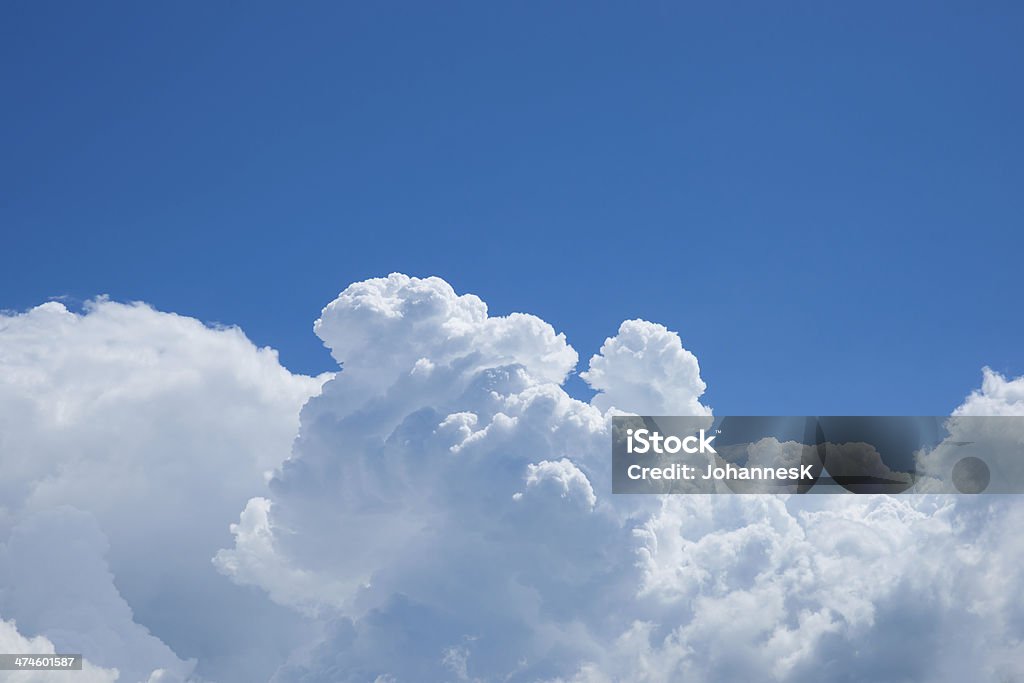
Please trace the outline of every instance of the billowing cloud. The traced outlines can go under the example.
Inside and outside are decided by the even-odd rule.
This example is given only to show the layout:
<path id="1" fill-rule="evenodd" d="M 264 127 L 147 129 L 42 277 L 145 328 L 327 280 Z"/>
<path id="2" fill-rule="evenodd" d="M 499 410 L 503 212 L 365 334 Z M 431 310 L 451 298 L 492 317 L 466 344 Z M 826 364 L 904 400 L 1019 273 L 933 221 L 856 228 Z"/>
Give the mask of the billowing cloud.
<path id="1" fill-rule="evenodd" d="M 594 490 L 608 490 L 608 416 L 596 407 L 570 398 L 560 386 L 577 355 L 550 326 L 531 316 L 489 317 L 479 299 L 456 295 L 446 283 L 395 275 L 354 285 L 326 308 L 316 330 L 345 369 L 303 408 L 301 433 L 291 457 L 270 482 L 269 495 L 251 500 L 235 529 L 236 545 L 218 555 L 217 566 L 240 582 L 261 585 L 274 599 L 333 621 L 332 635 L 306 656 L 342 661 L 338 666 L 323 664 L 343 680 L 369 680 L 389 674 L 399 680 L 437 680 L 481 669 L 535 679 L 556 674 L 599 650 L 602 640 L 589 632 L 624 589 L 619 575 L 638 575 L 631 530 L 607 499 L 602 506 Z M 667 368 L 679 376 L 691 369 L 692 355 L 666 353 L 665 328 L 635 321 L 628 327 L 635 353 L 628 362 L 639 373 L 646 338 L 656 344 L 647 370 L 655 375 Z M 278 675 L 280 680 L 302 679 L 319 665 L 298 661 Z M 618 376 L 617 356 L 602 364 L 609 377 Z M 637 499 L 632 507 L 643 510 L 657 501 Z M 607 587 L 620 592 L 595 599 Z"/>
<path id="2" fill-rule="evenodd" d="M 796 497 L 611 496 L 608 474 L 609 417 L 619 411 L 707 415 L 697 361 L 665 327 L 641 321 L 625 322 L 582 374 L 599 392 L 591 405 L 570 398 L 559 385 L 569 364 L 552 366 L 549 359 L 574 357 L 560 336 L 536 318 L 494 319 L 472 298 L 472 325 L 450 325 L 447 317 L 465 301 L 441 282 L 393 276 L 354 285 L 326 308 L 317 331 L 345 369 L 303 408 L 301 437 L 263 495 L 250 501 L 234 529 L 236 544 L 217 555 L 217 566 L 240 583 L 260 586 L 275 600 L 314 615 L 328 625 L 319 643 L 295 653 L 274 681 L 468 681 L 867 680 L 1012 680 L 1021 673 L 1017 572 L 1008 569 L 1024 548 L 1008 530 L 1022 511 L 1012 499 L 971 501 L 940 497 L 832 496 Z M 1007 569 L 993 590 L 993 564 Z"/>
<path id="3" fill-rule="evenodd" d="M 353 284 L 325 308 L 314 329 L 344 369 L 334 377 L 308 378 L 287 373 L 270 350 L 256 348 L 235 328 L 220 329 L 141 306 L 98 301 L 77 315 L 54 303 L 0 320 L 0 460 L 10 475 L 0 482 L 0 609 L 0 640 L 9 646 L 84 651 L 96 681 L 163 683 L 188 679 L 237 683 L 526 681 L 566 683 L 767 680 L 1011 681 L 1024 679 L 1022 583 L 1024 506 L 1010 496 L 612 496 L 608 463 L 611 415 L 620 412 L 708 415 L 698 362 L 674 333 L 655 323 L 627 320 L 581 373 L 598 393 L 590 404 L 571 398 L 561 386 L 578 357 L 563 335 L 533 315 L 490 316 L 482 300 L 455 292 L 443 280 L 394 276 Z M 981 388 L 957 412 L 1020 413 L 1022 381 L 986 372 Z"/>
<path id="4" fill-rule="evenodd" d="M 969 490 L 974 486 L 994 493 L 1019 492 L 1019 483 L 1024 480 L 1024 432 L 1018 420 L 1004 419 L 1008 416 L 1024 415 L 1024 378 L 1009 379 L 985 367 L 981 387 L 970 394 L 945 423 L 949 436 L 934 448 L 923 451 L 917 455 L 917 470 L 922 475 L 915 488 L 923 492 L 941 490 Z M 963 470 L 957 468 L 973 460 L 974 464 Z"/>
<path id="5" fill-rule="evenodd" d="M 639 320 L 629 320 L 622 323 L 616 336 L 606 339 L 599 353 L 591 358 L 589 369 L 580 375 L 599 393 L 593 400 L 594 405 L 603 410 L 614 408 L 627 412 L 644 415 L 710 415 L 711 411 L 698 400 L 707 387 L 701 377 L 697 358 L 683 347 L 679 336 L 661 325 Z"/>
<path id="6" fill-rule="evenodd" d="M 208 560 L 227 538 L 226 524 L 287 453 L 297 429 L 299 408 L 326 378 L 299 377 L 282 368 L 274 351 L 255 347 L 237 328 L 211 328 L 194 319 L 156 311 L 148 307 L 97 300 L 78 315 L 59 303 L 48 303 L 21 314 L 0 316 L 0 542 L 0 570 L 6 590 L 0 591 L 0 615 L 73 651 L 82 651 L 103 667 L 120 669 L 122 682 L 134 683 L 156 668 L 165 682 L 188 673 L 189 660 L 203 658 L 201 668 L 218 673 L 222 657 L 243 668 L 251 661 L 257 671 L 275 658 L 273 647 L 290 648 L 284 635 L 299 619 L 236 587 L 213 572 Z"/>
<path id="7" fill-rule="evenodd" d="M 972 502 L 960 504 L 943 497 L 834 496 L 795 497 L 673 498 L 643 526 L 644 595 L 656 599 L 657 619 L 647 615 L 636 625 L 647 637 L 620 639 L 609 659 L 598 660 L 596 669 L 616 680 L 903 680 L 911 681 L 1014 680 L 1021 675 L 1019 633 L 1014 625 L 1021 611 L 1012 595 L 1021 588 L 1019 577 L 1003 578 L 1003 595 L 990 586 L 991 557 L 1002 563 L 1020 557 L 1024 545 L 1006 533 L 1022 511 L 1011 501 L 997 501 L 994 508 Z M 627 670 L 645 661 L 655 675 L 631 677 Z"/>
<path id="8" fill-rule="evenodd" d="M 975 391 L 954 411 L 954 415 L 960 416 L 977 415 L 987 416 L 1004 415 L 1024 415 L 1024 377 L 1008 379 L 1003 375 L 987 367 L 983 371 L 982 387 Z"/>

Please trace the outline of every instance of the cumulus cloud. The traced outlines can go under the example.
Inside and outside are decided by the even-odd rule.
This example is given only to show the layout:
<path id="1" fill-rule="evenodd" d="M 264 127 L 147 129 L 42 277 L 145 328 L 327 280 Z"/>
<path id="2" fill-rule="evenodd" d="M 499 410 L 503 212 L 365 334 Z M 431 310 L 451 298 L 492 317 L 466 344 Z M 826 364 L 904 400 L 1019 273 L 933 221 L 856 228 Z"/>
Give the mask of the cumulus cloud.
<path id="1" fill-rule="evenodd" d="M 612 496 L 608 461 L 613 413 L 710 415 L 697 360 L 667 328 L 644 321 L 626 321 L 580 373 L 598 393 L 590 403 L 571 398 L 561 385 L 578 360 L 566 337 L 533 315 L 491 316 L 478 297 L 457 294 L 444 280 L 396 275 L 353 284 L 326 307 L 314 328 L 344 370 L 318 379 L 293 375 L 236 329 L 219 329 L 143 306 L 97 301 L 80 315 L 54 303 L 0 320 L 0 457 L 10 476 L 0 482 L 0 616 L 0 645 L 86 651 L 96 681 L 176 681 L 190 677 L 224 683 L 521 681 L 566 683 L 765 680 L 1011 681 L 1024 679 L 1020 604 L 1024 509 L 1013 497 L 877 496 Z M 1021 381 L 986 371 L 981 388 L 956 412 L 1010 414 L 1019 410 Z M 781 444 L 764 442 L 748 454 L 752 459 L 777 457 Z"/>
<path id="2" fill-rule="evenodd" d="M 657 597 L 661 617 L 652 623 L 669 627 L 639 643 L 623 643 L 610 664 L 602 662 L 601 671 L 620 669 L 642 657 L 670 676 L 636 680 L 702 679 L 707 680 L 906 680 L 911 681 L 1012 680 L 1019 675 L 1019 633 L 1009 623 L 1020 611 L 1010 592 L 982 607 L 980 603 L 995 596 L 987 582 L 987 557 L 1019 557 L 1022 545 L 1007 536 L 1006 515 L 1019 517 L 1020 509 L 1008 501 L 995 510 L 941 498 L 868 496 L 814 496 L 802 497 L 672 498 L 642 529 L 645 580 L 642 593 Z M 984 533 L 967 521 L 982 516 Z"/>
<path id="3" fill-rule="evenodd" d="M 537 380 L 560 383 L 576 364 L 579 356 L 566 342 L 564 334 L 556 334 L 552 327 L 535 316 L 517 313 L 502 317 L 489 316 L 484 302 L 472 294 L 457 295 L 449 284 L 440 278 L 411 278 L 398 273 L 388 277 L 352 284 L 325 308 L 313 327 L 338 362 L 345 365 L 349 384 L 364 383 L 369 388 L 389 388 L 401 373 L 425 370 L 424 365 L 449 364 L 456 360 L 465 365 L 464 372 L 497 365 L 523 365 Z"/>
<path id="4" fill-rule="evenodd" d="M 983 371 L 982 386 L 970 394 L 966 400 L 954 411 L 954 415 L 959 416 L 978 415 L 976 416 L 1024 415 L 1024 377 L 1008 379 L 1003 375 L 987 367 Z"/>
<path id="5" fill-rule="evenodd" d="M 701 378 L 697 358 L 683 347 L 679 335 L 660 325 L 641 320 L 629 320 L 622 323 L 616 336 L 606 339 L 599 353 L 591 358 L 589 369 L 580 375 L 599 393 L 593 400 L 594 405 L 603 410 L 611 408 L 642 415 L 710 415 L 712 411 L 698 400 L 707 387 Z"/>
<path id="6" fill-rule="evenodd" d="M 328 625 L 318 644 L 296 652 L 274 681 L 497 681 L 838 680 L 1011 680 L 1020 673 L 1018 573 L 1007 570 L 994 590 L 991 556 L 1008 569 L 1023 548 L 1007 530 L 1022 512 L 1012 500 L 978 502 L 935 497 L 611 496 L 607 463 L 611 415 L 621 411 L 707 415 L 697 361 L 665 327 L 641 321 L 625 322 L 581 375 L 599 392 L 590 405 L 570 398 L 559 384 L 575 355 L 549 326 L 529 317 L 490 318 L 478 300 L 458 296 L 440 281 L 393 276 L 354 285 L 326 308 L 317 331 L 345 369 L 303 408 L 301 438 L 262 496 L 251 501 L 235 528 L 236 544 L 217 555 L 217 566 L 240 583 L 259 585 L 275 600 L 316 615 Z M 453 311 L 472 324 L 448 324 Z"/>
<path id="7" fill-rule="evenodd" d="M 921 476 L 914 489 L 924 492 L 937 491 L 949 491 L 974 484 L 988 492 L 997 493 L 1019 492 L 1019 483 L 1024 481 L 1024 433 L 1019 420 L 1010 420 L 1006 417 L 1024 415 L 1024 378 L 1009 379 L 985 367 L 981 387 L 970 394 L 944 424 L 949 436 L 932 449 L 925 450 L 917 455 L 917 468 Z M 957 467 L 971 460 L 984 464 L 978 470 L 976 465 L 957 474 Z"/>
<path id="8" fill-rule="evenodd" d="M 260 664 L 263 651 L 289 647 L 283 634 L 297 622 L 287 611 L 267 609 L 267 600 L 236 589 L 213 571 L 209 560 L 227 535 L 223 520 L 231 519 L 288 451 L 298 425 L 298 409 L 325 379 L 293 375 L 281 366 L 274 351 L 255 347 L 238 328 L 212 328 L 190 318 L 159 312 L 147 306 L 99 300 L 88 304 L 80 315 L 52 301 L 22 314 L 0 316 L 0 540 L 5 545 L 0 564 L 8 589 L 0 592 L 0 614 L 70 649 L 92 655 L 98 664 L 121 670 L 122 680 L 133 683 L 158 668 L 164 682 L 188 674 L 190 660 L 206 655 L 202 666 L 217 672 L 219 657 Z M 261 647 L 263 631 L 283 644 Z"/>
<path id="9" fill-rule="evenodd" d="M 217 566 L 240 582 L 261 585 L 275 600 L 334 619 L 331 634 L 320 647 L 278 674 L 280 681 L 346 673 L 338 680 L 369 680 L 386 674 L 404 680 L 441 680 L 450 675 L 453 651 L 469 676 L 500 671 L 528 678 L 555 675 L 601 646 L 588 632 L 603 609 L 593 598 L 614 574 L 635 573 L 635 559 L 629 552 L 632 531 L 619 520 L 622 511 L 599 503 L 595 488 L 608 489 L 608 414 L 568 396 L 560 385 L 577 355 L 549 325 L 531 316 L 490 317 L 476 297 L 458 296 L 443 281 L 394 275 L 352 286 L 326 307 L 316 330 L 345 369 L 303 408 L 301 434 L 290 457 L 270 482 L 268 496 L 251 501 L 235 530 L 237 543 L 217 556 Z M 663 348 L 670 346 L 651 325 L 657 350 L 651 354 L 653 371 L 672 365 Z M 618 358 L 602 365 L 614 378 Z M 245 525 L 258 515 L 258 534 Z M 565 562 L 575 552 L 587 562 Z M 632 507 L 640 509 L 654 501 L 637 500 Z M 689 365 L 691 357 L 680 353 L 677 362 Z M 642 339 L 629 342 L 643 355 Z M 321 664 L 333 674 L 314 673 Z"/>

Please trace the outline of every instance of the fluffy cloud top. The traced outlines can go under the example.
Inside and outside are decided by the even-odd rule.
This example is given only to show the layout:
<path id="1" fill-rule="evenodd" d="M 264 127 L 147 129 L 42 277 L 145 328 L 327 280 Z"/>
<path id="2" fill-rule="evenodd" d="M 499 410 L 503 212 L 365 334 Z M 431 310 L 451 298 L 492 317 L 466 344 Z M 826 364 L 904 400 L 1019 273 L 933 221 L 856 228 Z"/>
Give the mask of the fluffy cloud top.
<path id="1" fill-rule="evenodd" d="M 1024 377 L 1009 379 L 987 367 L 983 371 L 983 379 L 981 388 L 975 391 L 954 411 L 954 415 L 981 415 L 985 416 L 1002 415 L 1024 415 Z"/>
<path id="2" fill-rule="evenodd" d="M 603 410 L 617 408 L 621 411 L 645 415 L 711 415 L 710 409 L 700 403 L 699 398 L 707 387 L 701 378 L 697 358 L 690 352 L 683 348 L 679 336 L 663 326 L 640 320 L 629 320 L 622 323 L 616 336 L 606 339 L 599 353 L 591 358 L 589 370 L 580 375 L 599 393 L 593 400 L 594 405 Z"/>
<path id="3" fill-rule="evenodd" d="M 413 278 L 397 273 L 388 277 L 352 284 L 325 308 L 313 327 L 338 362 L 344 365 L 351 383 L 362 381 L 374 387 L 389 387 L 401 372 L 408 372 L 421 358 L 427 364 L 447 364 L 457 360 L 468 365 L 466 371 L 497 365 L 522 365 L 538 380 L 560 383 L 576 365 L 579 356 L 566 342 L 564 334 L 556 334 L 551 326 L 535 316 L 518 313 L 503 317 L 489 317 L 485 303 L 473 294 L 457 295 L 449 284 L 440 278 Z"/>

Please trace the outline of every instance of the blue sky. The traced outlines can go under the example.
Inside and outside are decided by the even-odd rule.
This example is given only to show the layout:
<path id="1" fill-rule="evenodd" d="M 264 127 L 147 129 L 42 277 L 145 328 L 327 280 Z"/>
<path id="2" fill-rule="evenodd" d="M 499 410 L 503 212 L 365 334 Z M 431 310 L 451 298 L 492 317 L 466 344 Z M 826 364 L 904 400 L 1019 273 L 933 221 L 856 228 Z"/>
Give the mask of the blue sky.
<path id="1" fill-rule="evenodd" d="M 624 318 L 642 317 L 669 325 L 698 357 L 710 389 L 705 400 L 720 414 L 945 414 L 979 383 L 983 364 L 1015 376 L 1024 372 L 1020 307 L 1022 238 L 1024 9 L 1013 3 L 964 4 L 851 3 L 841 6 L 737 4 L 724 8 L 618 4 L 416 5 L 185 3 L 171 5 L 7 3 L 0 19 L 0 224 L 5 256 L 0 274 L 0 307 L 21 309 L 61 294 L 77 301 L 102 293 L 213 321 L 238 324 L 259 344 L 273 345 L 292 371 L 329 370 L 331 360 L 309 328 L 321 307 L 350 282 L 393 271 L 440 276 L 487 301 L 494 313 L 529 311 L 554 324 L 586 359 Z"/>

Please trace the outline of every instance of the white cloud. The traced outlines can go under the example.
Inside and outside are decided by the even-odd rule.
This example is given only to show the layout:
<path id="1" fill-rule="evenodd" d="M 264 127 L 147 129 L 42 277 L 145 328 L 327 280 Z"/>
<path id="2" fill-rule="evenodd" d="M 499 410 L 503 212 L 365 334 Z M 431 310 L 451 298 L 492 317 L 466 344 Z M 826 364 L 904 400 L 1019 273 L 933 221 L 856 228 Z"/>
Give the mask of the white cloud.
<path id="1" fill-rule="evenodd" d="M 299 620 L 286 612 L 267 608 L 265 599 L 237 590 L 214 571 L 209 560 L 227 536 L 225 520 L 231 519 L 288 451 L 298 425 L 298 408 L 325 380 L 293 375 L 279 365 L 275 351 L 255 347 L 237 328 L 210 328 L 191 318 L 158 312 L 148 307 L 97 300 L 80 315 L 52 302 L 20 315 L 0 315 L 0 540 L 7 548 L 3 570 L 18 589 L 0 592 L 0 614 L 77 650 L 132 677 L 163 667 L 162 681 L 188 669 L 184 661 L 219 649 L 222 657 L 264 666 L 273 649 L 259 646 L 264 631 L 273 640 Z M 204 658 L 204 666 L 216 672 L 222 664 L 216 656 Z M 48 533 L 34 536 L 25 531 L 42 526 Z"/>
<path id="2" fill-rule="evenodd" d="M 983 557 L 1018 558 L 1024 546 L 1006 533 L 1005 517 L 1020 516 L 1020 507 L 1008 499 L 989 505 L 937 497 L 812 496 L 804 497 L 669 498 L 663 510 L 644 525 L 645 594 L 656 598 L 662 614 L 656 623 L 673 626 L 644 643 L 649 661 L 683 679 L 738 680 L 769 677 L 773 680 L 911 680 L 916 681 L 1003 680 L 1000 676 L 1022 674 L 1012 655 L 1018 650 L 1019 632 L 1006 626 L 1021 612 L 1013 596 L 1023 587 L 1015 575 L 1004 587 L 1010 590 L 997 598 L 987 584 Z M 966 520 L 981 517 L 982 536 Z M 985 597 L 993 598 L 983 611 L 977 608 Z"/>
<path id="3" fill-rule="evenodd" d="M 1000 415 L 1024 415 L 1024 377 L 1008 379 L 1003 375 L 987 367 L 983 371 L 983 378 L 981 388 L 972 392 L 968 398 L 954 411 L 954 415 L 983 415 L 987 416 Z"/>
<path id="4" fill-rule="evenodd" d="M 319 389 L 321 380 L 292 375 L 235 329 L 215 329 L 143 306 L 98 302 L 80 316 L 55 303 L 0 320 L 0 461 L 9 477 L 0 481 L 0 615 L 18 622 L 0 623 L 0 640 L 46 636 L 37 646 L 82 647 L 103 682 L 119 667 L 123 682 L 180 680 L 194 670 L 221 683 L 261 681 L 292 682 L 528 681 L 623 682 L 768 680 L 1008 681 L 1024 678 L 1022 583 L 1024 507 L 1012 497 L 728 496 L 611 496 L 608 460 L 612 412 L 709 414 L 697 360 L 666 327 L 628 320 L 591 360 L 585 377 L 599 392 L 591 405 L 571 398 L 560 386 L 578 358 L 563 336 L 532 315 L 491 317 L 477 297 L 456 294 L 444 281 L 396 276 L 355 284 L 326 307 L 315 329 L 345 369 Z M 1010 413 L 1019 408 L 1021 381 L 990 373 L 959 411 Z"/>
<path id="5" fill-rule="evenodd" d="M 661 325 L 641 320 L 629 320 L 622 323 L 616 336 L 606 339 L 599 353 L 591 358 L 589 369 L 580 375 L 599 393 L 593 400 L 594 405 L 603 410 L 611 408 L 642 415 L 710 415 L 712 411 L 698 400 L 707 387 L 701 378 L 697 357 L 682 347 L 680 336 Z"/>
<path id="6" fill-rule="evenodd" d="M 558 385 L 568 365 L 551 370 L 553 330 L 534 321 L 512 339 L 493 336 L 511 324 L 484 317 L 474 298 L 472 322 L 453 333 L 445 317 L 465 300 L 440 283 L 394 276 L 353 286 L 325 309 L 325 317 L 346 322 L 317 328 L 346 369 L 303 409 L 301 436 L 290 458 L 269 484 L 258 537 L 236 528 L 236 544 L 219 555 L 219 567 L 240 582 L 261 585 L 276 600 L 307 610 L 319 600 L 319 613 L 330 625 L 319 644 L 296 654 L 274 681 L 453 680 L 509 681 L 824 680 L 995 680 L 1018 674 L 1015 594 L 1023 587 L 1008 566 L 1022 549 L 1013 536 L 995 531 L 1020 510 L 1010 499 L 988 503 L 941 498 L 828 496 L 792 497 L 611 496 L 607 473 L 609 415 L 617 411 L 707 414 L 697 361 L 664 326 L 629 320 L 582 374 L 599 392 L 591 406 L 572 399 Z M 1006 569 L 994 591 L 983 556 L 998 556 Z M 393 312 L 426 308 L 412 324 Z M 290 581 L 280 568 L 303 572 L 303 582 Z"/>
<path id="7" fill-rule="evenodd" d="M 915 485 L 915 490 L 926 492 L 955 490 L 954 473 L 958 463 L 968 457 L 978 458 L 985 463 L 984 474 L 977 474 L 977 480 L 987 482 L 986 491 L 997 493 L 1019 492 L 1019 482 L 1024 481 L 1024 432 L 1018 420 L 1006 420 L 1007 416 L 1024 415 L 1024 377 L 1009 379 L 984 367 L 982 387 L 971 393 L 946 422 L 948 437 L 934 448 L 917 454 L 917 470 L 922 476 Z"/>
<path id="8" fill-rule="evenodd" d="M 595 504 L 597 499 L 590 482 L 583 472 L 566 457 L 558 461 L 542 461 L 537 464 L 528 464 L 525 482 L 527 489 L 544 486 L 548 484 L 552 485 L 561 498 L 568 498 L 577 500 L 591 509 Z M 512 495 L 515 500 L 523 499 L 523 492 Z"/>
<path id="9" fill-rule="evenodd" d="M 502 317 L 488 317 L 486 304 L 473 294 L 457 295 L 448 283 L 439 278 L 412 278 L 396 273 L 386 277 L 352 284 L 324 309 L 313 329 L 348 372 L 347 382 L 353 385 L 365 383 L 369 388 L 381 389 L 392 386 L 399 374 L 414 371 L 420 358 L 431 364 L 447 364 L 456 359 L 467 365 L 465 369 L 522 364 L 539 380 L 560 383 L 577 362 L 577 353 L 566 343 L 564 334 L 556 334 L 550 325 L 534 316 L 517 313 Z"/>

